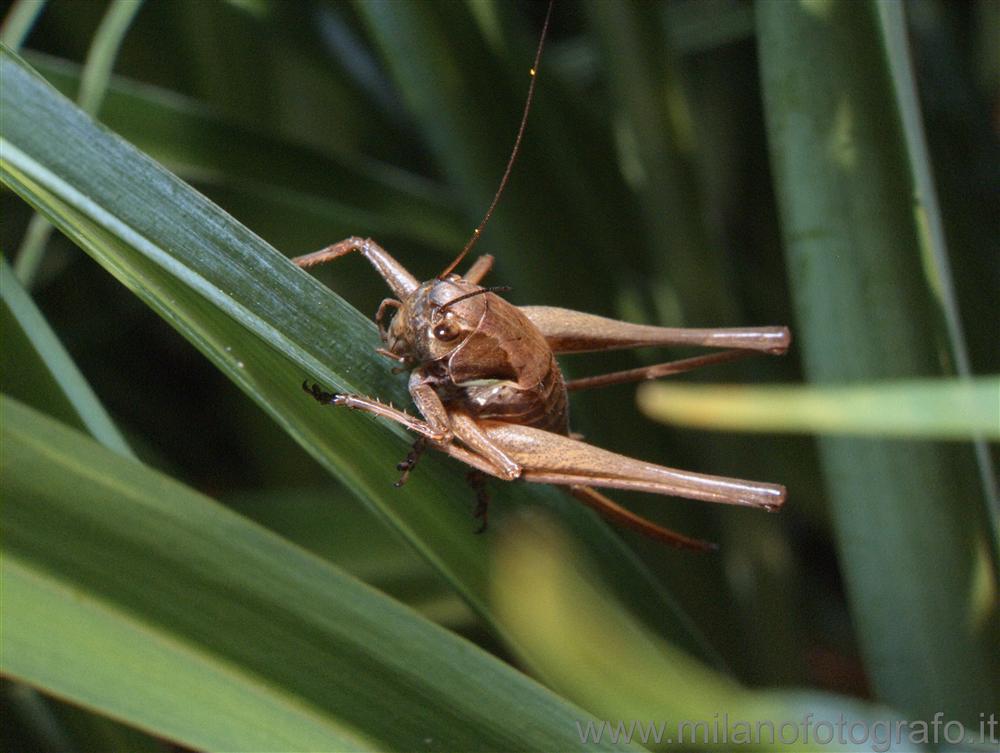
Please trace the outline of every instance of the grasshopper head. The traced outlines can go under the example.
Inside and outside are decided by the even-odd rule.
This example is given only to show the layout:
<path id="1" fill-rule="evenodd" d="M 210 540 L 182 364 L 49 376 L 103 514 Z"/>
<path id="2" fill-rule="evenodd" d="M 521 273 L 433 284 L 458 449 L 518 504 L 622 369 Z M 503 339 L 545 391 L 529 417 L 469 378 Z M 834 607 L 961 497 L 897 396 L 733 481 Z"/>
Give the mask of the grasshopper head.
<path id="1" fill-rule="evenodd" d="M 443 359 L 456 350 L 477 328 L 486 312 L 486 300 L 481 294 L 489 291 L 451 274 L 447 279 L 433 279 L 422 284 L 402 302 L 384 336 L 385 345 L 394 354 L 413 364 L 422 364 Z"/>

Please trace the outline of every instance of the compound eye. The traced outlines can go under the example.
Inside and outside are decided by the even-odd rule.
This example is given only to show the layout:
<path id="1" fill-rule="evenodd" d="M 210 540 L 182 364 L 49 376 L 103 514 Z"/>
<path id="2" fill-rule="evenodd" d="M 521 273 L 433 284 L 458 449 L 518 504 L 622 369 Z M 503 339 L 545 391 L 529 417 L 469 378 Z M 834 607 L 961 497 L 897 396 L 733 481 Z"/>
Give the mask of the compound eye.
<path id="1" fill-rule="evenodd" d="M 434 337 L 439 341 L 448 342 L 457 338 L 461 333 L 461 329 L 454 321 L 445 321 L 434 326 L 432 333 Z"/>

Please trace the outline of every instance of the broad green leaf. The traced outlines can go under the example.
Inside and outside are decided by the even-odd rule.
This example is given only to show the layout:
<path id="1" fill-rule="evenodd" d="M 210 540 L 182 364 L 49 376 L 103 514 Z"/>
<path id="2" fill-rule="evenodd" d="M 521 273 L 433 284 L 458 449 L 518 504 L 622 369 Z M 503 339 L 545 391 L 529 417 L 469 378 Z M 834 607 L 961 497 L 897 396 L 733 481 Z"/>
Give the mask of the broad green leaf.
<path id="1" fill-rule="evenodd" d="M 221 500 L 226 506 L 260 524 L 298 545 L 326 559 L 358 579 L 415 609 L 429 619 L 455 630 L 466 629 L 476 624 L 475 615 L 441 576 L 403 541 L 397 531 L 388 527 L 365 506 L 349 502 L 346 490 L 337 485 L 328 484 L 321 487 L 302 487 L 270 489 L 259 492 L 228 495 Z"/>
<path id="2" fill-rule="evenodd" d="M 142 464 L 120 456 L 30 408 L 1 397 L 4 552 L 3 674 L 192 748 L 215 750 L 565 750 L 577 747 L 574 723 L 590 717 L 473 645 L 436 626 L 314 556 Z"/>
<path id="3" fill-rule="evenodd" d="M 197 346 L 305 448 L 402 535 L 504 636 L 506 631 L 487 605 L 488 553 L 493 539 L 471 535 L 471 492 L 463 482 L 461 467 L 436 455 L 427 456 L 404 490 L 394 489 L 394 463 L 403 457 L 411 440 L 399 426 L 387 426 L 357 413 L 320 407 L 299 388 L 305 378 L 339 392 L 368 394 L 406 405 L 404 378 L 391 374 L 384 360 L 372 351 L 378 339 L 373 324 L 179 180 L 94 123 L 32 73 L 9 52 L 2 56 L 4 127 L 2 147 L 3 179 Z M 498 489 L 493 525 L 502 527 L 505 512 L 519 505 L 540 505 L 560 513 L 601 560 L 607 578 L 621 588 L 623 597 L 684 645 L 703 655 L 710 652 L 675 606 L 626 547 L 596 517 L 555 490 L 517 484 Z"/>
<path id="4" fill-rule="evenodd" d="M 638 396 L 640 406 L 646 414 L 664 422 L 722 430 L 802 432 L 914 438 L 971 440 L 980 437 L 1000 440 L 1000 378 L 983 378 L 971 380 L 924 380 L 852 385 L 843 387 L 757 387 L 654 384 L 643 386 Z"/>
<path id="5" fill-rule="evenodd" d="M 797 315 L 797 334 L 808 378 L 825 386 L 939 377 L 950 354 L 938 322 L 933 276 L 927 276 L 921 254 L 920 231 L 912 202 L 915 189 L 876 3 L 758 3 L 758 39 L 771 158 Z M 969 447 L 871 439 L 823 437 L 819 442 L 851 612 L 876 696 L 912 718 L 931 718 L 936 712 L 967 721 L 997 705 L 997 572 L 990 545 L 997 535 L 984 520 L 983 489 L 979 487 L 973 454 Z"/>

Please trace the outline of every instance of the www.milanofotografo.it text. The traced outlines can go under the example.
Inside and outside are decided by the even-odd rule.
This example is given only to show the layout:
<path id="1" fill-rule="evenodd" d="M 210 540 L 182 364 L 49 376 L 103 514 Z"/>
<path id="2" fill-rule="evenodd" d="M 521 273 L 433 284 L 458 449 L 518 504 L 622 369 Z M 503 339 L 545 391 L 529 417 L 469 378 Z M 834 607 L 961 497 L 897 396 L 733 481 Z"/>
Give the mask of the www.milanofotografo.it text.
<path id="1" fill-rule="evenodd" d="M 884 753 L 896 746 L 905 745 L 975 744 L 980 745 L 997 745 L 1000 741 L 1000 721 L 995 713 L 980 712 L 977 725 L 968 726 L 957 720 L 947 720 L 942 712 L 937 712 L 931 720 L 875 719 L 852 719 L 842 713 L 836 718 L 819 717 L 809 712 L 797 720 L 750 720 L 731 718 L 728 713 L 720 713 L 707 720 L 686 720 L 664 721 L 635 719 L 625 720 L 576 720 L 576 726 L 581 744 L 594 744 L 602 742 L 655 744 L 756 746 L 764 744 L 779 745 L 866 746 L 874 753 Z"/>

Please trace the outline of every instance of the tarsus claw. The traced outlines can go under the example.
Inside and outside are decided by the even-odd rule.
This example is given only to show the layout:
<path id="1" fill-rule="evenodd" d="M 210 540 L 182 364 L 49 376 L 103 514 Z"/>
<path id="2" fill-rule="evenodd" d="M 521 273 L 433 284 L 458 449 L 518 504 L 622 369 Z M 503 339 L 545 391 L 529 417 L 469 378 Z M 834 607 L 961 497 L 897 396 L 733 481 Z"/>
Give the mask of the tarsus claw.
<path id="1" fill-rule="evenodd" d="M 314 399 L 321 403 L 332 404 L 336 404 L 336 399 L 341 396 L 337 393 L 326 392 L 320 389 L 319 385 L 316 383 L 309 384 L 308 379 L 302 382 L 302 388 L 306 393 L 311 395 Z"/>

